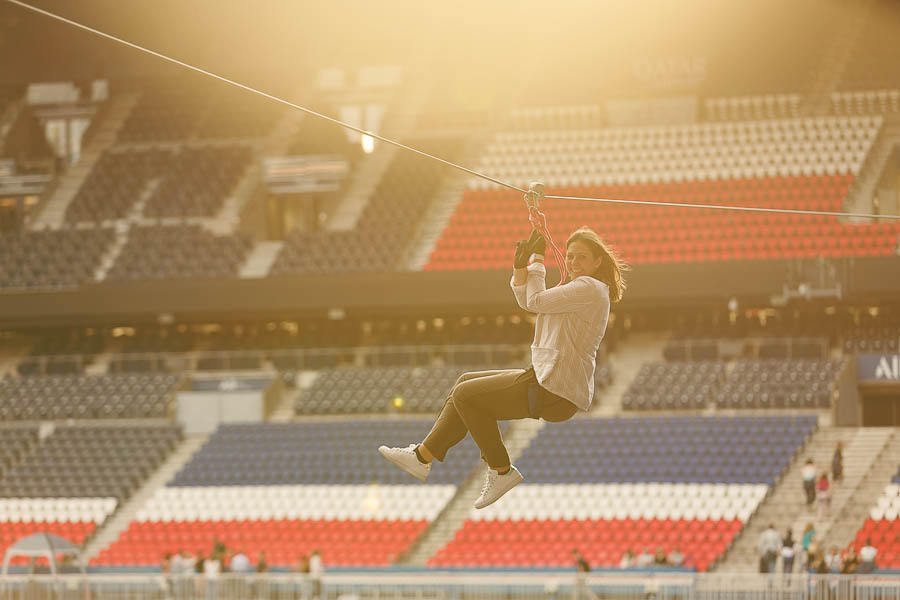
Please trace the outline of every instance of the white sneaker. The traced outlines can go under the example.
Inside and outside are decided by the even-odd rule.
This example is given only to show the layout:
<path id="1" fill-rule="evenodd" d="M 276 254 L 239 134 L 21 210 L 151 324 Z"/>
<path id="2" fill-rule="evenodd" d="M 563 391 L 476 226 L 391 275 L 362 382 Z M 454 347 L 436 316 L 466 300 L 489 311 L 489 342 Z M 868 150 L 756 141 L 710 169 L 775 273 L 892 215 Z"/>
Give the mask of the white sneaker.
<path id="1" fill-rule="evenodd" d="M 476 509 L 481 509 L 495 502 L 507 492 L 523 480 L 523 477 L 516 467 L 511 466 L 509 471 L 505 474 L 501 475 L 496 470 L 488 469 L 481 495 L 477 500 L 474 505 Z"/>
<path id="2" fill-rule="evenodd" d="M 429 474 L 431 467 L 431 463 L 421 463 L 418 459 L 415 453 L 416 444 L 412 444 L 405 448 L 389 447 L 382 445 L 378 449 L 381 454 L 391 462 L 411 475 L 424 482 Z"/>

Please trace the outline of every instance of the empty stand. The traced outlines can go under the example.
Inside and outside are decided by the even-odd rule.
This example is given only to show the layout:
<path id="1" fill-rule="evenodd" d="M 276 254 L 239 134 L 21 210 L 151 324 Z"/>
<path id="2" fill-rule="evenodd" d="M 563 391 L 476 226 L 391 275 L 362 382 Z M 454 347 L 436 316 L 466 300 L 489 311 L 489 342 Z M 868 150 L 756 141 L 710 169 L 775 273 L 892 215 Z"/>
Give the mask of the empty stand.
<path id="1" fill-rule="evenodd" d="M 526 481 L 498 502 L 481 511 L 476 510 L 452 540 L 428 561 L 431 566 L 467 566 L 564 567 L 572 563 L 571 550 L 577 547 L 593 566 L 616 567 L 626 549 L 655 551 L 660 546 L 667 553 L 678 547 L 685 556 L 687 567 L 705 571 L 722 555 L 815 427 L 815 417 L 691 417 L 578 419 L 545 427 L 516 462 Z"/>
<path id="2" fill-rule="evenodd" d="M 83 543 L 117 506 L 117 499 L 110 497 L 13 497 L 5 488 L 0 495 L 0 552 L 21 538 L 33 533 L 46 532 L 62 536 L 76 544 Z M 24 427 L 3 427 L 0 431 L 0 486 L 3 486 L 4 474 L 28 456 L 36 453 L 39 442 L 37 426 Z M 27 564 L 29 559 L 25 557 L 17 557 L 9 564 L 16 566 Z"/>
<path id="3" fill-rule="evenodd" d="M 601 234 L 625 260 L 633 264 L 827 257 L 891 255 L 897 247 L 900 225 L 890 223 L 861 225 L 840 224 L 835 218 L 656 207 L 622 206 L 548 199 L 544 205 L 560 240 L 582 225 L 591 226 Z M 586 187 L 554 190 L 564 195 L 660 201 L 839 211 L 848 186 L 837 178 L 734 180 L 654 185 L 630 185 L 601 188 Z M 508 268 L 510 248 L 514 248 L 516 240 L 527 237 L 527 228 L 522 227 L 522 199 L 513 193 L 468 191 L 438 241 L 425 268 L 429 270 L 484 269 Z"/>
<path id="4" fill-rule="evenodd" d="M 152 218 L 173 217 L 211 217 L 216 215 L 252 160 L 252 154 L 249 147 L 244 145 L 227 145 L 221 146 L 184 147 L 172 158 L 173 166 L 149 199 L 144 210 L 145 215 Z"/>
<path id="5" fill-rule="evenodd" d="M 464 370 L 460 367 L 431 367 L 421 368 L 398 367 L 374 369 L 330 369 L 320 373 L 312 388 L 299 396 L 295 404 L 296 414 L 359 413 L 380 413 L 402 409 L 409 412 L 437 412 L 443 404 L 448 391 Z M 399 399 L 402 404 L 394 405 L 395 399 Z"/>
<path id="6" fill-rule="evenodd" d="M 180 377 L 176 375 L 62 375 L 7 378 L 0 382 L 0 420 L 47 420 L 111 418 L 164 418 L 169 416 L 171 396 Z"/>
<path id="7" fill-rule="evenodd" d="M 583 481 L 610 483 L 665 482 L 698 483 L 703 482 L 773 484 L 811 430 L 816 420 L 814 416 L 676 417 L 577 420 L 547 427 L 527 449 L 517 463 L 523 473 L 547 483 L 577 483 Z M 578 438 L 579 444 L 569 442 Z"/>
<path id="8" fill-rule="evenodd" d="M 612 186 L 695 181 L 848 175 L 856 175 L 883 122 L 881 115 L 864 115 L 706 123 L 671 126 L 647 126 L 498 132 L 487 146 L 479 164 L 479 169 L 496 178 L 515 184 L 527 184 L 528 179 L 540 175 L 548 185 L 557 188 Z M 470 182 L 471 189 L 496 189 L 496 184 L 479 179 Z"/>
<path id="9" fill-rule="evenodd" d="M 387 462 L 376 450 L 381 443 L 391 446 L 421 441 L 430 429 L 431 421 L 416 419 L 399 421 L 340 421 L 336 422 L 222 426 L 175 478 L 172 485 L 236 485 L 365 484 L 375 481 L 385 484 L 410 483 L 409 476 Z M 477 457 L 477 448 L 470 442 L 462 442 L 452 453 L 453 458 L 435 468 L 429 478 L 429 483 L 456 483 L 469 472 L 474 463 L 470 458 Z"/>
<path id="10" fill-rule="evenodd" d="M 38 443 L 38 428 L 4 428 L 0 434 L 0 552 L 22 537 L 39 532 L 53 533 L 80 545 L 92 534 L 151 471 L 156 468 L 180 437 L 180 431 L 172 426 L 126 426 L 122 427 L 78 426 L 58 426 L 49 436 Z M 16 566 L 28 564 L 28 557 L 16 557 L 10 564 Z"/>
<path id="11" fill-rule="evenodd" d="M 714 404 L 720 408 L 823 408 L 831 406 L 832 392 L 842 364 L 838 360 L 773 359 L 737 360 L 726 376 L 726 363 L 721 361 L 657 362 L 643 365 L 632 384 L 623 396 L 622 406 L 626 410 L 650 410 L 699 409 Z"/>
<path id="12" fill-rule="evenodd" d="M 808 210 L 841 211 L 850 186 L 881 126 L 881 117 L 861 116 L 698 124 L 681 126 L 509 132 L 498 133 L 480 161 L 480 169 L 496 178 L 521 185 L 539 177 L 552 186 L 552 194 L 674 203 L 751 206 Z M 656 263 L 888 255 L 898 246 L 900 223 L 842 224 L 836 218 L 661 207 L 645 207 L 548 199 L 544 205 L 559 239 L 583 224 L 595 227 L 630 263 Z M 474 180 L 441 236 L 425 268 L 430 270 L 508 268 L 509 252 L 516 240 L 528 235 L 522 224 L 523 209 L 520 194 L 492 189 L 493 185 Z"/>
<path id="13" fill-rule="evenodd" d="M 253 243 L 246 234 L 216 235 L 197 225 L 181 225 L 177 226 L 152 226 L 132 228 L 127 242 L 117 260 L 107 275 L 107 279 L 129 280 L 146 279 L 222 278 L 237 277 L 238 271 Z"/>
<path id="14" fill-rule="evenodd" d="M 832 92 L 831 97 L 831 105 L 833 113 L 840 115 L 882 114 L 900 112 L 900 89 L 880 89 L 849 92 Z"/>
<path id="15" fill-rule="evenodd" d="M 841 360 L 798 360 L 769 359 L 752 361 L 737 361 L 731 373 L 715 396 L 716 405 L 725 408 L 826 408 L 831 406 L 833 388 L 842 366 Z"/>
<path id="16" fill-rule="evenodd" d="M 126 217 L 151 179 L 162 177 L 172 165 L 173 151 L 150 149 L 149 150 L 107 151 L 100 158 L 66 210 L 66 220 L 70 222 L 101 222 L 105 220 L 121 219 Z"/>
<path id="17" fill-rule="evenodd" d="M 715 390 L 719 389 L 725 377 L 725 363 L 720 361 L 693 361 L 682 363 L 655 363 L 643 365 L 631 385 L 622 397 L 622 407 L 626 410 L 650 410 L 697 409 L 706 407 Z"/>
<path id="18" fill-rule="evenodd" d="M 156 565 L 164 552 L 207 550 L 216 536 L 230 547 L 240 547 L 251 556 L 263 550 L 273 566 L 295 565 L 299 556 L 319 547 L 327 565 L 369 566 L 386 565 L 401 555 L 454 494 L 457 485 L 471 470 L 478 459 L 478 448 L 468 439 L 455 447 L 445 463 L 435 463 L 427 485 L 421 484 L 383 459 L 377 451 L 378 444 L 405 445 L 424 438 L 431 420 L 348 420 L 254 425 L 222 425 L 167 486 L 150 498 L 121 537 L 93 560 L 98 565 Z"/>
<path id="19" fill-rule="evenodd" d="M 113 229 L 98 228 L 85 230 L 65 230 L 0 234 L 0 289 L 10 290 L 36 288 L 60 289 L 74 287 L 93 280 L 102 256 L 114 239 Z"/>
<path id="20" fill-rule="evenodd" d="M 799 116 L 802 98 L 799 94 L 793 93 L 791 94 L 773 94 L 746 96 L 736 96 L 717 98 L 708 98 L 704 101 L 705 115 L 707 119 L 731 121 L 758 119 L 792 118 Z"/>
<path id="21" fill-rule="evenodd" d="M 198 138 L 211 139 L 258 138 L 266 136 L 270 132 L 285 109 L 276 103 L 247 92 L 241 91 L 221 82 L 191 77 L 178 77 L 154 81 L 145 87 L 140 99 L 119 133 L 119 142 L 130 143 L 169 142 Z"/>
<path id="22" fill-rule="evenodd" d="M 31 450 L 38 441 L 38 428 L 33 427 L 25 427 L 3 428 L 0 432 L 0 477 Z"/>
<path id="23" fill-rule="evenodd" d="M 190 136 L 206 109 L 198 94 L 198 85 L 187 85 L 183 79 L 178 79 L 158 81 L 148 87 L 120 130 L 118 136 L 119 142 L 154 142 L 182 140 Z"/>
<path id="24" fill-rule="evenodd" d="M 180 431 L 176 426 L 160 425 L 136 425 L 130 426 L 57 426 L 52 434 L 42 441 L 40 445 L 9 470 L 0 481 L 0 497 L 13 498 L 50 498 L 83 497 L 124 499 L 130 495 L 139 484 L 163 459 L 175 445 L 180 436 Z"/>
<path id="25" fill-rule="evenodd" d="M 395 269 L 440 183 L 444 172 L 440 164 L 409 153 L 399 153 L 393 160 L 362 213 L 354 231 L 295 231 L 286 238 L 284 247 L 270 270 L 270 276 L 301 272 L 330 272 L 390 271 Z M 460 146 L 459 139 L 451 138 L 424 142 L 422 146 L 430 152 L 452 161 Z"/>

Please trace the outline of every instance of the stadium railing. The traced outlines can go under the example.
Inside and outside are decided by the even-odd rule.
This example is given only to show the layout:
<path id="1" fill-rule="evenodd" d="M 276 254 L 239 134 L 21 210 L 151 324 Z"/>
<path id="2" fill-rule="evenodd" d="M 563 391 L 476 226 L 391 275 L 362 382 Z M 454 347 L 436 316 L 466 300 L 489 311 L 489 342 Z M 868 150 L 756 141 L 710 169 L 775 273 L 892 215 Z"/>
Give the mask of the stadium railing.
<path id="1" fill-rule="evenodd" d="M 740 598 L 744 600 L 766 600 L 774 598 L 820 600 L 845 599 L 864 600 L 868 599 L 891 600 L 900 599 L 900 578 L 896 575 L 762 575 L 750 573 L 714 574 L 651 571 L 592 573 L 578 576 L 574 571 L 485 573 L 452 571 L 366 572 L 328 572 L 321 579 L 321 594 L 314 594 L 315 584 L 305 573 L 272 573 L 243 575 L 227 574 L 208 579 L 202 575 L 165 576 L 160 574 L 116 574 L 14 575 L 0 576 L 0 597 L 9 600 L 43 600 L 51 598 L 70 600 L 192 600 L 196 599 L 237 600 L 252 598 L 271 600 L 303 600 L 315 598 L 391 600 L 447 600 L 477 598 L 481 600 L 507 600 L 512 597 L 539 600 L 614 598 L 619 600 Z"/>
<path id="2" fill-rule="evenodd" d="M 199 371 L 220 370 L 261 370 L 268 361 L 276 370 L 318 369 L 343 364 L 356 364 L 357 357 L 362 357 L 365 366 L 424 366 L 439 362 L 468 365 L 482 362 L 488 366 L 528 360 L 528 344 L 465 344 L 461 345 L 423 345 L 361 346 L 341 348 L 317 348 L 234 350 L 179 352 L 117 353 L 110 356 L 110 373 L 131 373 Z M 27 365 L 22 375 L 38 375 L 82 372 L 84 366 L 93 363 L 93 355 L 62 355 L 30 356 L 20 361 L 20 366 Z"/>

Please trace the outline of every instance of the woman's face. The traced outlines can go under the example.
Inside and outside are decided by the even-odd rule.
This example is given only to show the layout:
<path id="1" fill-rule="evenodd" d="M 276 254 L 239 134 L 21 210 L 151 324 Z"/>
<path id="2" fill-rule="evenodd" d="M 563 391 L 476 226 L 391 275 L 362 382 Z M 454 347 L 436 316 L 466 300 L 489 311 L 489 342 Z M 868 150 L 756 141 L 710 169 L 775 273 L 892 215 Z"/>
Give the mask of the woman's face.
<path id="1" fill-rule="evenodd" d="M 572 279 L 582 275 L 593 276 L 598 270 L 602 262 L 602 257 L 595 257 L 588 244 L 580 240 L 576 240 L 568 245 L 566 255 L 566 268 Z"/>

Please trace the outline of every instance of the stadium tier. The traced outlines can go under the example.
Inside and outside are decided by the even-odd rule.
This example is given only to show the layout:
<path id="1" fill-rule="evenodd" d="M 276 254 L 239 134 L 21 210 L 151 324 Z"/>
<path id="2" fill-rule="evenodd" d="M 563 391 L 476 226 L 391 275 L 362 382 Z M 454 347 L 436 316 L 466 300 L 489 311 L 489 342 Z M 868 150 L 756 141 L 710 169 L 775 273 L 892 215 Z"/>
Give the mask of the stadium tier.
<path id="1" fill-rule="evenodd" d="M 223 146 L 185 147 L 173 157 L 174 163 L 148 199 L 144 211 L 145 216 L 152 218 L 179 217 L 213 217 L 221 210 L 226 199 L 251 163 L 252 155 L 250 148 L 244 145 L 227 145 Z"/>
<path id="2" fill-rule="evenodd" d="M 660 547 L 668 554 L 677 548 L 685 557 L 685 565 L 704 571 L 720 557 L 815 428 L 816 417 L 755 416 L 751 417 L 689 417 L 582 419 L 545 426 L 516 462 L 526 481 L 499 502 L 473 514 L 454 538 L 428 561 L 431 566 L 566 566 L 572 563 L 571 549 L 578 549 L 593 566 L 618 567 L 626 550 L 655 552 Z"/>
<path id="3" fill-rule="evenodd" d="M 156 468 L 174 446 L 180 435 L 179 427 L 167 425 L 88 426 L 72 425 L 56 426 L 52 433 L 3 475 L 0 485 L 0 497 L 16 498 L 95 497 L 127 498 L 136 488 L 140 481 Z"/>
<path id="4" fill-rule="evenodd" d="M 416 229 L 441 183 L 444 171 L 439 163 L 424 160 L 419 156 L 404 152 L 396 155 L 362 212 L 354 230 L 334 231 L 293 232 L 285 239 L 285 243 L 270 271 L 269 275 L 281 275 L 300 272 L 346 272 L 395 270 L 399 265 Z M 460 141 L 456 137 L 438 140 L 425 140 L 424 145 L 430 152 L 452 161 L 459 151 Z"/>
<path id="5" fill-rule="evenodd" d="M 96 222 L 125 218 L 135 209 L 139 201 L 144 200 L 142 215 L 153 218 L 178 217 L 211 217 L 215 216 L 251 161 L 250 147 L 240 145 L 174 147 L 170 149 L 145 148 L 137 149 L 126 147 L 105 152 L 94 166 L 66 211 L 66 220 L 70 222 Z"/>
<path id="6" fill-rule="evenodd" d="M 180 435 L 178 427 L 166 425 L 88 426 L 56 426 L 51 434 L 37 444 L 37 428 L 4 428 L 0 433 L 4 440 L 25 436 L 25 443 L 15 445 L 11 453 L 5 440 L 0 447 L 7 458 L 14 457 L 0 479 L 0 553 L 13 542 L 30 533 L 42 532 L 55 533 L 80 545 L 113 512 L 162 461 L 174 446 Z M 28 564 L 27 556 L 13 559 L 12 565 Z"/>
<path id="7" fill-rule="evenodd" d="M 67 208 L 66 213 L 66 220 L 70 222 L 101 222 L 105 220 L 121 219 L 127 216 L 151 180 L 162 177 L 171 166 L 174 152 L 158 149 L 147 150 L 107 151 L 99 159 Z"/>
<path id="8" fill-rule="evenodd" d="M 76 287 L 84 283 L 93 281 L 102 257 L 114 239 L 113 229 L 98 229 L 27 232 L 0 235 L 0 288 L 8 290 L 40 288 L 60 289 Z"/>
<path id="9" fill-rule="evenodd" d="M 43 420 L 121 418 L 168 418 L 170 411 L 170 399 L 179 380 L 179 375 L 58 375 L 60 376 L 9 377 L 0 381 L 0 420 Z"/>
<path id="10" fill-rule="evenodd" d="M 436 414 L 442 406 L 450 390 L 460 375 L 467 371 L 487 370 L 493 368 L 513 368 L 506 366 L 495 366 L 483 362 L 478 366 L 466 368 L 462 366 L 444 367 L 401 367 L 328 369 L 321 371 L 311 388 L 301 393 L 295 403 L 295 414 L 330 414 L 404 412 Z M 599 364 L 595 374 L 595 385 L 598 390 L 609 381 L 609 365 Z"/>
<path id="11" fill-rule="evenodd" d="M 119 143 L 138 143 L 182 141 L 193 137 L 206 139 L 255 138 L 265 136 L 273 127 L 284 111 L 283 107 L 254 95 L 227 93 L 232 90 L 225 84 L 182 77 L 156 81 L 154 85 L 146 87 L 118 135 Z"/>
<path id="12" fill-rule="evenodd" d="M 486 174 L 521 186 L 540 173 L 554 195 L 696 204 L 749 206 L 841 212 L 849 188 L 881 126 L 881 117 L 829 117 L 673 126 L 512 132 L 497 134 L 479 164 Z M 597 228 L 631 264 L 786 258 L 890 255 L 897 246 L 900 223 L 852 225 L 839 223 L 834 217 L 802 217 L 794 215 L 624 205 L 548 199 L 543 203 L 553 229 L 563 236 L 584 224 Z M 507 265 L 509 249 L 522 234 L 523 203 L 518 193 L 490 189 L 492 184 L 473 181 L 444 230 L 425 268 L 431 270 L 500 268 Z"/>
<path id="13" fill-rule="evenodd" d="M 622 407 L 626 410 L 654 410 L 699 409 L 714 403 L 718 408 L 811 408 L 830 408 L 834 387 L 842 365 L 840 360 L 764 359 L 760 360 L 738 360 L 726 371 L 727 362 L 723 361 L 658 362 L 643 365 L 622 399 Z"/>
<path id="14" fill-rule="evenodd" d="M 244 234 L 218 235 L 210 232 L 199 225 L 138 226 L 131 229 L 127 242 L 107 275 L 108 280 L 210 278 L 235 278 L 252 245 L 250 238 Z"/>
<path id="15" fill-rule="evenodd" d="M 539 131 L 508 131 L 496 133 L 485 149 L 477 166 L 493 177 L 524 186 L 536 171 L 546 175 L 545 183 L 551 187 L 594 186 L 701 181 L 857 174 L 882 125 L 883 119 L 879 114 L 853 117 L 838 116 L 699 123 L 679 125 L 593 128 L 571 124 L 570 128 Z M 481 179 L 472 179 L 471 189 L 493 189 L 497 185 Z"/>
<path id="16" fill-rule="evenodd" d="M 295 413 L 301 414 L 354 413 L 380 413 L 402 409 L 408 412 L 422 412 L 435 413 L 440 410 L 448 392 L 458 378 L 465 370 L 461 367 L 430 367 L 420 368 L 396 367 L 373 369 L 330 369 L 320 373 L 312 388 L 300 395 L 295 404 Z"/>
<path id="17" fill-rule="evenodd" d="M 831 256 L 890 256 L 897 246 L 900 225 L 889 223 L 861 225 L 840 224 L 834 217 L 804 217 L 758 213 L 736 213 L 701 208 L 687 213 L 678 208 L 621 206 L 562 200 L 545 200 L 545 211 L 563 243 L 568 233 L 585 224 L 601 232 L 621 256 L 632 264 L 826 257 Z M 566 188 L 552 190 L 553 194 L 606 198 L 720 205 L 728 203 L 736 205 L 808 210 L 840 211 L 848 184 L 837 181 L 834 176 L 824 176 L 805 181 L 799 179 L 749 179 L 648 185 Z M 520 195 L 504 192 L 468 191 L 442 234 L 424 269 L 437 270 L 506 268 L 516 240 L 528 236 L 522 225 L 523 204 Z"/>
<path id="18" fill-rule="evenodd" d="M 422 485 L 389 463 L 377 452 L 378 445 L 404 446 L 424 438 L 431 424 L 430 420 L 346 420 L 282 424 L 222 425 L 167 486 L 147 501 L 127 530 L 92 561 L 98 565 L 157 565 L 165 552 L 208 550 L 215 537 L 253 556 L 263 550 L 272 566 L 293 566 L 302 555 L 319 548 L 325 564 L 352 566 L 388 565 L 401 555 L 437 515 L 478 460 L 478 447 L 466 439 L 453 450 L 445 463 L 434 465 L 427 485 Z"/>
<path id="19" fill-rule="evenodd" d="M 0 477 L 17 462 L 38 442 L 38 429 L 33 426 L 25 426 L 27 427 L 8 428 L 4 428 L 0 437 Z"/>

